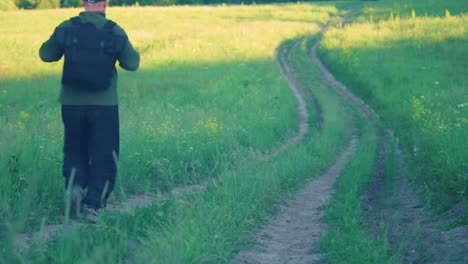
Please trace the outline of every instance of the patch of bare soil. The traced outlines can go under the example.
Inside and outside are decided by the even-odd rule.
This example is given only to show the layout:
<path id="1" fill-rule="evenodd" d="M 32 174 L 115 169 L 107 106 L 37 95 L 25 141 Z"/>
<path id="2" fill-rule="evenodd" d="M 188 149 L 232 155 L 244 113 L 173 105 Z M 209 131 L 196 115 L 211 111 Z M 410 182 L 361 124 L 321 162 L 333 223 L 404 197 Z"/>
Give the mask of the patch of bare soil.
<path id="1" fill-rule="evenodd" d="M 333 166 L 317 179 L 306 184 L 304 188 L 298 193 L 294 197 L 289 203 L 281 207 L 276 217 L 263 227 L 256 236 L 256 240 L 258 244 L 256 248 L 239 252 L 234 263 L 263 263 L 267 264 L 286 263 L 312 263 L 319 260 L 321 256 L 313 251 L 316 246 L 322 232 L 326 227 L 322 220 L 323 214 L 321 209 L 325 201 L 329 199 L 333 192 L 333 185 L 350 158 L 355 151 L 357 146 L 358 139 L 353 137 L 348 147 L 341 155 Z"/>
<path id="2" fill-rule="evenodd" d="M 207 183 L 203 184 L 190 185 L 183 187 L 177 187 L 173 188 L 170 192 L 166 193 L 147 194 L 141 195 L 135 195 L 130 197 L 119 203 L 109 204 L 106 208 L 107 211 L 123 213 L 131 214 L 135 212 L 139 208 L 144 208 L 152 206 L 156 201 L 165 201 L 170 199 L 175 196 L 176 197 L 183 196 L 184 194 L 201 192 L 205 190 L 207 186 Z"/>
<path id="3" fill-rule="evenodd" d="M 192 193 L 204 191 L 207 185 L 192 185 L 185 187 L 175 187 L 168 193 L 163 193 L 139 195 L 135 195 L 128 198 L 121 202 L 108 204 L 105 210 L 111 212 L 116 212 L 128 214 L 132 214 L 139 208 L 144 208 L 152 206 L 156 202 L 168 200 L 172 197 L 178 197 L 188 193 Z M 62 231 L 66 233 L 73 231 L 73 228 L 77 228 L 85 225 L 85 223 L 72 219 L 70 219 L 69 223 L 59 224 L 50 224 L 46 225 L 40 230 L 31 234 L 27 234 L 23 233 L 18 235 L 16 239 L 23 247 L 27 248 L 31 242 L 40 243 L 44 243 L 51 239 L 58 231 Z"/>

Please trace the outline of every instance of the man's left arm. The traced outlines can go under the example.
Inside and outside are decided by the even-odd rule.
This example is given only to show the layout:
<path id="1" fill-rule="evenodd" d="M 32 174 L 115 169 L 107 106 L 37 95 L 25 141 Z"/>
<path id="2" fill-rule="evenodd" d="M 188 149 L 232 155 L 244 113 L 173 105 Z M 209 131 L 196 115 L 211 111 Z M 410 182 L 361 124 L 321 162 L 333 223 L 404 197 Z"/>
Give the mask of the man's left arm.
<path id="1" fill-rule="evenodd" d="M 39 55 L 42 61 L 47 62 L 52 62 L 59 61 L 62 57 L 64 52 L 63 50 L 58 44 L 55 39 L 54 35 L 55 35 L 57 31 L 57 29 L 47 41 L 43 43 L 39 50 Z"/>

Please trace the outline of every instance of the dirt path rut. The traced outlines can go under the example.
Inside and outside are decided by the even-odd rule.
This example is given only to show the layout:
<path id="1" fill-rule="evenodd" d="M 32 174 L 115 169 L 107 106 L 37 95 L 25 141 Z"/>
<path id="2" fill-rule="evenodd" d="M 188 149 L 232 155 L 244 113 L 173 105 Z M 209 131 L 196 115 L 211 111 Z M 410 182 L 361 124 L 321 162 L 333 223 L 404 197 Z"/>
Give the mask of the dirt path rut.
<path id="1" fill-rule="evenodd" d="M 314 251 L 318 243 L 321 233 L 327 228 L 322 219 L 323 215 L 322 207 L 333 193 L 333 185 L 359 144 L 357 137 L 353 136 L 347 148 L 341 154 L 333 166 L 328 169 L 323 175 L 305 185 L 294 197 L 289 203 L 281 207 L 275 218 L 265 225 L 255 236 L 257 247 L 239 252 L 234 261 L 235 263 L 246 264 L 266 263 L 270 264 L 291 263 L 315 263 L 321 259 L 321 255 Z M 320 132 L 323 121 L 320 106 L 312 92 L 299 81 L 291 63 L 291 55 L 286 48 L 280 48 L 277 54 L 277 60 L 283 75 L 293 90 L 301 91 L 309 101 L 319 115 L 317 126 Z M 316 52 L 319 40 L 312 50 L 311 57 L 321 73 L 321 78 L 336 89 L 346 98 L 358 106 L 367 120 L 371 121 L 372 117 L 371 111 L 362 101 L 353 97 L 351 93 L 329 73 L 317 57 Z M 304 40 L 298 37 L 291 46 L 295 49 Z M 322 31 L 326 29 L 328 23 L 322 27 Z M 281 64 L 284 64 L 284 71 Z"/>
<path id="2" fill-rule="evenodd" d="M 348 147 L 340 156 L 334 165 L 318 178 L 306 184 L 304 188 L 298 193 L 294 197 L 288 204 L 282 206 L 276 217 L 262 228 L 260 232 L 256 235 L 256 240 L 259 245 L 256 249 L 243 251 L 239 253 L 235 261 L 237 263 L 262 263 L 269 264 L 292 263 L 312 263 L 320 259 L 320 254 L 315 253 L 314 250 L 319 240 L 321 233 L 326 227 L 322 220 L 323 212 L 321 209 L 325 201 L 329 199 L 333 192 L 333 185 L 336 179 L 339 175 L 356 149 L 358 142 L 357 138 L 353 137 Z"/>

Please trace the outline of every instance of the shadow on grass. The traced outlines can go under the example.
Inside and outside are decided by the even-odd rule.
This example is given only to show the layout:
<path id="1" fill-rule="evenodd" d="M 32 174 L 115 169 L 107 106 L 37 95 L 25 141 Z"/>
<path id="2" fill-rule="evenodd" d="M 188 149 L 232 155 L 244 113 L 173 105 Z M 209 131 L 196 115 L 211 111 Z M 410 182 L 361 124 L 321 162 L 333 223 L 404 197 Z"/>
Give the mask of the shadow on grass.
<path id="1" fill-rule="evenodd" d="M 294 127 L 294 102 L 286 83 L 281 77 L 274 60 L 245 61 L 218 63 L 175 63 L 149 69 L 144 68 L 136 74 L 119 72 L 119 89 L 121 116 L 122 144 L 121 170 L 114 193 L 118 195 L 169 189 L 176 185 L 198 182 L 217 173 L 226 167 L 236 165 L 235 156 L 247 149 L 266 151 L 276 142 L 286 137 Z M 0 131 L 0 147 L 3 151 L 0 156 L 0 192 L 1 230 L 35 230 L 44 218 L 47 222 L 60 222 L 63 206 L 63 179 L 61 175 L 61 147 L 62 131 L 58 99 L 60 75 L 45 75 L 38 78 L 23 80 L 2 80 L 1 84 L 5 91 L 0 97 L 0 122 L 8 125 Z M 23 127 L 19 126 L 18 122 L 24 122 Z M 15 164 L 10 163 L 14 156 Z"/>

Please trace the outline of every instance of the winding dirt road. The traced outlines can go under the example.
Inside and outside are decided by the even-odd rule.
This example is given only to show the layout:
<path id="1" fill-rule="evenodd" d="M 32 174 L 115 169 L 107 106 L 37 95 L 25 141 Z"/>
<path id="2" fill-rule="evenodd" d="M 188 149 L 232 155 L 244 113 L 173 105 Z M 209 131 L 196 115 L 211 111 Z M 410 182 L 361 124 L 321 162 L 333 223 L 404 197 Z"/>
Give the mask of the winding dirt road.
<path id="1" fill-rule="evenodd" d="M 463 205 L 456 205 L 443 216 L 436 216 L 422 204 L 417 190 L 409 181 L 405 163 L 398 144 L 398 140 L 394 138 L 392 130 L 388 130 L 384 133 L 377 130 L 379 141 L 377 159 L 374 165 L 374 176 L 367 186 L 362 206 L 371 232 L 377 237 L 382 237 L 385 233 L 381 226 L 383 222 L 388 231 L 388 238 L 394 250 L 394 254 L 401 256 L 400 261 L 404 263 L 468 263 L 468 225 L 444 231 L 442 227 L 458 216 L 467 214 L 463 210 Z M 320 261 L 322 256 L 316 253 L 316 248 L 321 232 L 325 231 L 326 226 L 323 222 L 321 208 L 333 192 L 333 184 L 357 146 L 357 138 L 353 137 L 348 148 L 344 151 L 334 165 L 324 174 L 314 181 L 308 183 L 302 190 L 298 192 L 290 202 L 281 207 L 276 216 L 259 230 L 255 236 L 256 242 L 256 247 L 241 251 L 235 258 L 233 262 L 243 264 L 315 263 Z M 317 41 L 310 51 L 310 58 L 326 83 L 359 109 L 361 115 L 369 122 L 376 122 L 379 118 L 378 114 L 363 101 L 351 93 L 347 87 L 338 81 L 327 69 L 317 56 L 317 47 L 321 41 Z M 385 170 L 390 157 L 390 139 L 395 147 L 397 168 L 394 182 L 391 188 L 393 192 L 384 204 L 380 205 L 380 193 L 386 181 Z M 281 49 L 277 56 L 284 62 L 286 70 L 283 75 L 291 86 L 305 94 L 308 89 L 298 82 L 286 51 Z M 315 101 L 311 100 L 314 105 L 318 105 Z"/>
<path id="2" fill-rule="evenodd" d="M 289 203 L 281 207 L 276 217 L 263 227 L 256 236 L 256 241 L 259 246 L 251 250 L 246 250 L 239 253 L 235 261 L 237 263 L 259 263 L 272 264 L 295 263 L 313 263 L 320 260 L 321 255 L 314 252 L 321 234 L 327 228 L 322 220 L 323 212 L 321 209 L 326 201 L 330 198 L 333 193 L 333 185 L 352 155 L 355 151 L 358 144 L 357 138 L 353 137 L 348 147 L 340 156 L 333 166 L 317 179 L 307 183 L 303 189 L 297 193 Z"/>
<path id="3" fill-rule="evenodd" d="M 243 250 L 236 256 L 234 262 L 241 264 L 255 264 L 260 263 L 271 264 L 294 263 L 314 263 L 320 260 L 322 256 L 315 251 L 322 232 L 326 229 L 326 225 L 323 221 L 323 212 L 321 208 L 334 192 L 333 185 L 355 151 L 358 145 L 358 138 L 353 136 L 348 146 L 340 155 L 333 165 L 322 175 L 316 179 L 307 183 L 286 205 L 282 206 L 276 216 L 259 230 L 255 237 L 257 246 L 252 249 Z M 299 82 L 291 61 L 290 50 L 297 48 L 302 38 L 296 40 L 289 51 L 282 46 L 277 53 L 278 61 L 283 62 L 285 70 L 283 75 L 291 86 L 302 92 L 314 107 L 316 112 L 321 115 L 320 107 L 313 94 L 306 86 Z M 371 119 L 370 111 L 363 104 L 359 107 L 367 119 Z M 326 75 L 322 73 L 322 78 L 330 85 L 334 85 L 331 81 L 332 75 Z M 319 118 L 319 131 L 323 119 Z M 312 50 L 316 50 L 317 43 Z M 279 64 L 280 70 L 283 65 Z"/>

